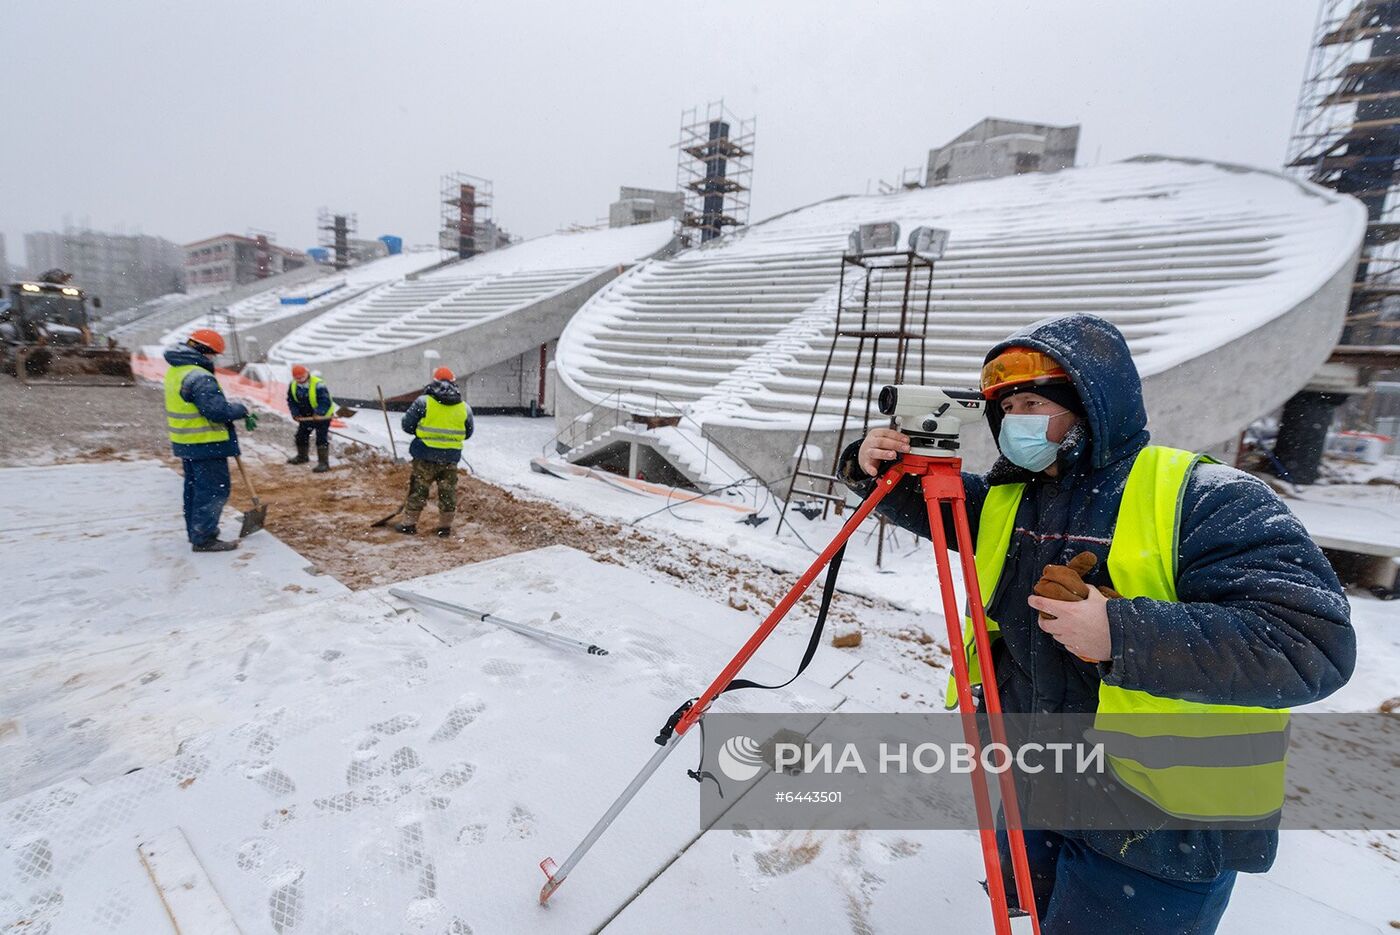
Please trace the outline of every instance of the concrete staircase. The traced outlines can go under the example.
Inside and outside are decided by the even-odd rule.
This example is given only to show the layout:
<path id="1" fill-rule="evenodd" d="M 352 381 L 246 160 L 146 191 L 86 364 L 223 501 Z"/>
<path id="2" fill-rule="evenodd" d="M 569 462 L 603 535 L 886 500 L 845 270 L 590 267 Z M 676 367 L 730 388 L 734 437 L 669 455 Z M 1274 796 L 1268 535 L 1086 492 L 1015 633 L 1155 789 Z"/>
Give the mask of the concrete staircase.
<path id="1" fill-rule="evenodd" d="M 696 429 L 678 426 L 648 428 L 640 423 L 630 422 L 612 427 L 563 453 L 564 459 L 572 463 L 590 463 L 618 446 L 628 446 L 628 475 L 634 477 L 638 475 L 640 449 L 646 449 L 662 459 L 699 491 L 707 492 L 731 485 L 747 477 L 749 473 Z"/>

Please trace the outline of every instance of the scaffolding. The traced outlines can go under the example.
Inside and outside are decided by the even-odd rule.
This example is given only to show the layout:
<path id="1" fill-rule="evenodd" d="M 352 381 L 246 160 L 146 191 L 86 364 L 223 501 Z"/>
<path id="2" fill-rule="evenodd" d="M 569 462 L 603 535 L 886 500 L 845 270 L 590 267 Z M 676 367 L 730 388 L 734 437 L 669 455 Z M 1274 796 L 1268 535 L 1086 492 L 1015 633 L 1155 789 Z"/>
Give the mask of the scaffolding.
<path id="1" fill-rule="evenodd" d="M 849 248 L 842 256 L 832 337 L 806 429 L 795 454 L 797 460 L 776 531 L 780 533 L 790 507 L 810 518 L 844 512 L 845 500 L 838 475 L 840 459 L 849 434 L 852 440 L 867 433 L 871 426 L 871 408 L 881 386 L 912 381 L 927 383 L 926 344 L 935 266 L 946 245 L 947 231 L 921 227 L 911 232 L 908 249 L 898 249 L 899 225 L 893 221 L 864 225 L 852 234 Z M 811 439 L 822 417 L 835 431 L 834 450 L 822 458 L 829 470 L 813 471 Z M 827 385 L 839 372 L 844 378 L 844 402 L 827 398 Z M 886 532 L 883 517 L 878 527 L 877 566 L 882 563 Z M 860 433 L 850 432 L 854 418 L 859 417 Z M 863 395 L 862 407 L 855 412 L 857 392 Z M 911 360 L 911 349 L 918 344 L 917 362 Z"/>
<path id="2" fill-rule="evenodd" d="M 910 167 L 905 167 L 899 173 L 895 182 L 888 182 L 882 178 L 877 181 L 877 189 L 880 194 L 890 194 L 902 191 L 916 190 L 924 187 L 924 167 L 918 165 Z"/>
<path id="3" fill-rule="evenodd" d="M 338 212 L 322 207 L 318 212 L 318 228 L 320 232 L 319 245 L 333 252 L 335 270 L 342 270 L 351 265 L 350 235 L 357 230 L 357 215 Z"/>
<path id="4" fill-rule="evenodd" d="M 492 220 L 493 186 L 492 181 L 460 172 L 454 172 L 441 177 L 440 192 L 441 218 L 438 247 L 462 260 L 494 248 L 496 237 L 494 224 Z"/>
<path id="5" fill-rule="evenodd" d="M 683 111 L 678 144 L 677 187 L 686 202 L 680 223 L 683 229 L 697 229 L 701 244 L 718 238 L 729 228 L 748 224 L 756 118 L 737 119 L 721 100 L 708 103 L 703 111 L 698 107 Z"/>
<path id="6" fill-rule="evenodd" d="M 1366 206 L 1369 221 L 1341 343 L 1345 347 L 1376 347 L 1400 343 L 1400 180 L 1400 0 L 1322 0 L 1314 33 L 1314 40 L 1300 97 L 1287 159 L 1288 168 L 1301 177 L 1357 198 Z"/>

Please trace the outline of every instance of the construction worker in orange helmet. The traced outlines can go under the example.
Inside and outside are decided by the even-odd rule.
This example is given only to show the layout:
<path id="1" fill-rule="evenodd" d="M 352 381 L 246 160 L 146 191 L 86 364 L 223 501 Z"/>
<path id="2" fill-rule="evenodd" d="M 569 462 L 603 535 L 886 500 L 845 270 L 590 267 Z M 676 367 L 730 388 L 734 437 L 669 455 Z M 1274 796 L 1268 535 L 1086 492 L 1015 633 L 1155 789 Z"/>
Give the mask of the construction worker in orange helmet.
<path id="1" fill-rule="evenodd" d="M 175 456 L 181 459 L 184 477 L 184 514 L 188 539 L 194 552 L 220 552 L 235 549 L 238 542 L 219 540 L 219 518 L 231 490 L 227 459 L 240 453 L 233 422 L 242 419 L 247 430 L 254 430 L 258 418 L 242 404 L 227 401 L 215 375 L 214 358 L 226 348 L 223 337 L 211 328 L 193 331 L 184 343 L 166 350 L 164 357 L 169 366 L 164 377 L 165 406 L 168 436 Z"/>
<path id="2" fill-rule="evenodd" d="M 456 508 L 457 467 L 464 441 L 474 432 L 472 414 L 455 382 L 455 373 L 445 365 L 433 370 L 433 379 L 405 413 L 401 423 L 402 429 L 414 436 L 410 449 L 412 468 L 409 491 L 404 505 L 404 521 L 394 526 L 399 533 L 416 534 L 418 519 L 433 485 L 437 487 L 439 516 L 438 535 L 443 538 L 450 536 Z"/>
<path id="3" fill-rule="evenodd" d="M 316 436 L 317 462 L 312 473 L 324 473 L 330 470 L 329 459 L 329 432 L 334 406 L 334 401 L 328 388 L 318 374 L 314 374 L 303 364 L 295 364 L 291 370 L 293 381 L 288 385 L 287 398 L 288 411 L 298 425 L 294 438 L 297 453 L 287 460 L 289 464 L 304 464 L 309 462 L 310 436 L 314 430 Z"/>

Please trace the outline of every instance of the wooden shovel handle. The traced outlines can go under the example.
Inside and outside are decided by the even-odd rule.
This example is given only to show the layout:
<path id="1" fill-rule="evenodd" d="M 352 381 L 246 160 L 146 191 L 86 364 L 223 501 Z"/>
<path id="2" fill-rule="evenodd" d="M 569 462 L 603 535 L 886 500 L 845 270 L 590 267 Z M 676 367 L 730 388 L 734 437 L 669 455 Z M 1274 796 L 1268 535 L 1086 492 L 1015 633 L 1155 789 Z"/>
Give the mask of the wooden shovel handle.
<path id="1" fill-rule="evenodd" d="M 254 487 L 244 468 L 240 456 L 235 455 L 235 461 L 241 478 L 244 484 L 248 489 L 255 508 L 261 505 Z"/>

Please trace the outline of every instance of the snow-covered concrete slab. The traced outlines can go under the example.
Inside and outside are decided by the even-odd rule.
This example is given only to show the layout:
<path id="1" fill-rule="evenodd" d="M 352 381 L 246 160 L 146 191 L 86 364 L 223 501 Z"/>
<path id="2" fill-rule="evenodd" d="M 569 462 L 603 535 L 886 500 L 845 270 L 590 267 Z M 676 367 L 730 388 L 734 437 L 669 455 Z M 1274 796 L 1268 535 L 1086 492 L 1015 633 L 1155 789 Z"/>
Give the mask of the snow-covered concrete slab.
<path id="1" fill-rule="evenodd" d="M 246 539 L 237 553 L 193 554 L 185 537 L 181 509 L 181 476 L 154 462 L 106 463 L 0 469 L 0 514 L 9 518 L 0 532 L 0 547 L 6 554 L 6 598 L 0 614 L 0 666 L 86 651 L 97 638 L 112 636 L 134 639 L 234 613 L 260 611 L 345 593 L 347 589 L 329 577 L 310 574 L 307 561 L 266 531 Z M 237 517 L 229 510 L 224 518 L 233 533 Z"/>
<path id="2" fill-rule="evenodd" d="M 1319 546 L 1335 550 L 1382 557 L 1400 556 L 1400 499 L 1371 498 L 1364 502 L 1342 502 L 1309 498 L 1287 500 L 1288 507 L 1304 525 L 1310 535 Z"/>
<path id="3" fill-rule="evenodd" d="M 584 553 L 566 546 L 554 546 L 483 563 L 468 581 L 457 570 L 419 579 L 402 589 L 485 611 L 607 649 L 674 667 L 665 680 L 671 685 L 664 697 L 677 705 L 705 688 L 758 626 L 752 615 L 725 608 L 664 581 L 619 566 L 596 563 Z M 756 654 L 743 675 L 768 683 L 786 682 L 802 657 L 811 628 L 812 613 L 796 609 Z M 860 661 L 829 646 L 818 652 L 801 679 L 785 694 L 757 696 L 776 710 L 803 710 L 807 694 L 840 682 Z M 492 629 L 491 625 L 428 607 L 418 617 L 424 628 L 452 646 Z M 589 587 L 611 587 L 610 600 L 592 609 L 576 602 L 576 582 L 589 579 Z M 840 702 L 839 696 L 819 695 L 816 709 L 829 709 Z M 392 597 L 396 605 L 411 606 Z"/>
<path id="4" fill-rule="evenodd" d="M 545 910 L 536 905 L 541 857 L 563 857 L 655 748 L 651 738 L 676 704 L 695 693 L 733 650 L 727 637 L 734 624 L 709 625 L 709 620 L 745 616 L 618 566 L 595 563 L 568 549 L 509 556 L 403 584 L 407 588 L 486 603 L 523 621 L 546 622 L 608 645 L 609 657 L 569 653 L 485 624 L 457 630 L 414 659 L 410 678 L 397 666 L 358 667 L 351 680 L 332 685 L 309 654 L 317 639 L 304 636 L 278 654 L 282 664 L 258 669 L 269 650 L 233 674 L 272 680 L 280 686 L 243 722 L 183 742 L 179 756 L 94 786 L 72 780 L 12 799 L 0 813 L 0 924 L 49 922 L 53 932 L 158 931 L 167 923 L 143 870 L 134 844 L 164 829 L 180 827 L 209 879 L 243 932 L 589 931 L 610 917 L 698 835 L 696 787 L 684 774 L 696 752 L 691 743 L 676 753 Z M 411 609 L 398 614 L 374 592 L 262 616 L 267 641 L 277 641 L 272 623 L 295 614 L 336 626 L 343 640 L 361 644 L 461 625 Z M 781 692 L 735 694 L 726 706 L 831 711 L 843 696 L 806 678 Z M 187 671 L 175 695 L 193 696 L 206 678 L 210 705 L 238 695 L 228 686 L 233 638 L 204 673 Z M 776 678 L 791 671 L 788 658 L 751 670 L 758 678 Z M 367 636 L 370 619 L 389 626 Z"/>
<path id="5" fill-rule="evenodd" d="M 168 915 L 177 932 L 198 932 L 210 935 L 240 935 L 238 928 L 180 829 L 172 827 L 140 843 L 138 851 L 147 873 L 158 892 Z"/>
<path id="6" fill-rule="evenodd" d="M 308 696 L 328 705 L 369 685 L 382 692 L 411 688 L 423 682 L 428 657 L 442 645 L 419 627 L 405 624 L 395 610 L 369 593 L 344 595 L 315 605 L 314 612 L 303 605 L 258 614 L 240 615 L 192 624 L 181 621 L 137 641 L 120 635 L 100 638 L 83 653 L 67 653 L 0 666 L 0 720 L 8 729 L 0 732 L 0 802 L 74 776 L 94 785 L 175 756 L 182 744 L 201 735 L 245 721 L 267 706 L 298 705 Z"/>

